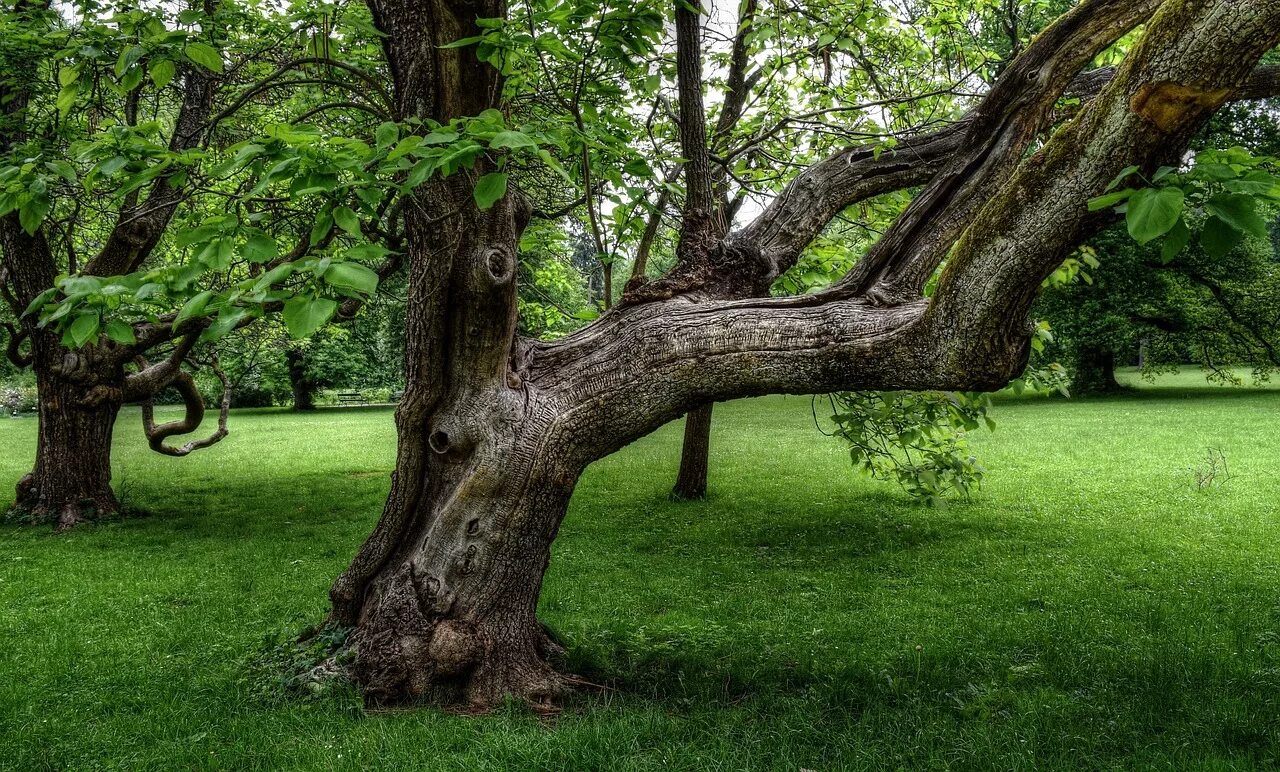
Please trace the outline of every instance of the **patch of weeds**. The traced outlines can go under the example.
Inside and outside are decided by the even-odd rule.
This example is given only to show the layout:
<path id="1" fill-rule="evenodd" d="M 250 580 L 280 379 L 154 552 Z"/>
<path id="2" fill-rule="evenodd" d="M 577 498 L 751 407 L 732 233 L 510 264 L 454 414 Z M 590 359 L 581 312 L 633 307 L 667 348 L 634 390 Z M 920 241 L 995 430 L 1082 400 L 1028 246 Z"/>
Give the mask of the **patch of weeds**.
<path id="1" fill-rule="evenodd" d="M 255 696 L 269 702 L 277 702 L 295 699 L 311 700 L 356 694 L 348 674 L 354 659 L 354 650 L 346 644 L 352 628 L 327 623 L 307 630 L 300 635 L 282 631 L 265 636 L 259 650 L 250 658 L 246 670 L 246 680 L 250 690 Z"/>

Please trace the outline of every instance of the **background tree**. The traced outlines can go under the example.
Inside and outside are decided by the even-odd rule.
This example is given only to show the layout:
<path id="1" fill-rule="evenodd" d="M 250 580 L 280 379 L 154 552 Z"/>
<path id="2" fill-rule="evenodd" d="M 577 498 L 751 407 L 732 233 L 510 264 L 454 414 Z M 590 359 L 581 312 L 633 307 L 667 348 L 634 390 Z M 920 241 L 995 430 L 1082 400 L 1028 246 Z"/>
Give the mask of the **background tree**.
<path id="1" fill-rule="evenodd" d="M 359 66 L 326 59 L 333 19 L 318 26 L 315 11 L 270 15 L 228 3 L 184 9 L 76 5 L 63 8 L 20 0 L 0 21 L 0 110 L 0 289 L 17 324 L 7 326 L 10 363 L 33 369 L 38 383 L 40 428 L 35 467 L 17 486 L 16 517 L 67 526 L 115 512 L 118 505 L 110 486 L 110 441 L 116 414 L 124 402 L 148 402 L 173 386 L 187 403 L 186 419 L 156 427 L 144 409 L 144 427 L 154 450 L 181 456 L 225 435 L 224 425 L 208 440 L 172 448 L 165 439 L 196 430 L 205 409 L 186 364 L 217 360 L 201 348 L 268 312 L 281 311 L 290 331 L 303 336 L 374 289 L 378 275 L 357 260 L 383 257 L 388 229 L 394 229 L 395 127 L 379 132 L 376 144 L 329 138 L 313 125 L 286 122 L 325 118 L 334 109 L 347 129 L 373 127 L 386 109 L 380 83 Z M 358 57 L 360 35 L 373 36 L 367 16 L 356 13 L 344 35 Z M 267 94 L 296 93 L 309 88 L 301 99 L 262 100 Z M 347 101 L 325 101 L 327 87 L 342 89 Z"/>

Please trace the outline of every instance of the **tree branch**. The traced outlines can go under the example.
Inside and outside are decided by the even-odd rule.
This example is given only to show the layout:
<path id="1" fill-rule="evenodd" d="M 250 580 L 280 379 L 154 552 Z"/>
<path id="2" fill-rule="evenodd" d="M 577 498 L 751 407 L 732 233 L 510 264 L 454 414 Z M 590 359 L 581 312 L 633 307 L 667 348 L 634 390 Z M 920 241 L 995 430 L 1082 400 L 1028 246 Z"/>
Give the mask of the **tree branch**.
<path id="1" fill-rule="evenodd" d="M 23 341 L 29 337 L 29 332 L 25 329 L 20 329 L 9 322 L 0 322 L 0 327 L 4 328 L 8 335 L 6 350 L 6 356 L 13 365 L 21 370 L 33 364 L 33 354 L 22 354 L 20 349 Z"/>
<path id="2" fill-rule="evenodd" d="M 160 176 L 152 183 L 146 200 L 139 204 L 127 200 L 121 208 L 115 224 L 98 254 L 85 265 L 84 274 L 106 276 L 128 273 L 139 269 L 158 244 L 179 204 L 185 197 L 183 187 L 171 185 L 168 176 Z M 183 99 L 169 144 L 170 151 L 176 153 L 196 148 L 203 144 L 205 122 L 212 108 L 215 76 L 204 68 L 189 64 L 184 67 Z M 211 15 L 218 0 L 205 0 L 205 12 Z"/>
<path id="3" fill-rule="evenodd" d="M 228 435 L 227 424 L 231 400 L 232 386 L 215 355 L 210 366 L 223 384 L 223 391 L 217 429 L 208 438 L 192 441 L 177 447 L 166 445 L 164 441 L 170 437 L 191 433 L 198 429 L 203 420 L 205 409 L 204 402 L 192 376 L 185 371 L 180 370 L 171 383 L 183 397 L 186 414 L 182 420 L 156 425 L 154 421 L 154 407 L 151 398 L 142 403 L 142 413 L 144 433 L 152 450 L 165 455 L 176 457 L 186 456 L 195 451 L 212 446 Z"/>

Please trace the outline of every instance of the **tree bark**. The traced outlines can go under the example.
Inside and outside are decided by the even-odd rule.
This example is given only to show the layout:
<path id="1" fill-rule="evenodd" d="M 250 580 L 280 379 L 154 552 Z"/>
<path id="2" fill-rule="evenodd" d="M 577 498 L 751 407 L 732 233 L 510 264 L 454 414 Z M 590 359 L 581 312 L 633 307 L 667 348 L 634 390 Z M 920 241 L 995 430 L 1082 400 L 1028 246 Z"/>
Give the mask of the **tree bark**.
<path id="1" fill-rule="evenodd" d="M 8 517 L 21 522 L 52 524 L 59 530 L 113 516 L 119 512 L 119 503 L 111 487 L 111 443 L 114 424 L 122 401 L 120 388 L 110 386 L 110 375 L 89 351 L 73 352 L 52 341 L 50 333 L 37 332 L 35 350 L 39 419 L 37 453 L 34 468 L 17 484 L 16 499 Z"/>
<path id="2" fill-rule="evenodd" d="M 710 442 L 713 403 L 707 403 L 691 411 L 686 415 L 680 466 L 678 476 L 672 492 L 672 498 L 683 500 L 693 500 L 705 498 L 707 490 Z"/>
<path id="3" fill-rule="evenodd" d="M 315 385 L 307 375 L 305 353 L 299 348 L 295 347 L 286 351 L 286 359 L 293 400 L 293 410 L 298 411 L 310 411 L 315 409 L 314 398 Z"/>

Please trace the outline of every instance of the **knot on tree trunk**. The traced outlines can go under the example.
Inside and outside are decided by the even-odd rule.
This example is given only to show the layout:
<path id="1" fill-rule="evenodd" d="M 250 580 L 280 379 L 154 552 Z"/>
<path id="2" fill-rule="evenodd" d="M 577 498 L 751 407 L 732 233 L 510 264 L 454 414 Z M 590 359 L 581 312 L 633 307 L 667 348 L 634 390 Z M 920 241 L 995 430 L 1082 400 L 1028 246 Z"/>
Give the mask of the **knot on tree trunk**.
<path id="1" fill-rule="evenodd" d="M 703 245 L 706 251 L 694 252 L 661 278 L 647 282 L 635 279 L 627 283 L 619 305 L 626 306 L 671 299 L 678 296 L 695 294 L 714 299 L 737 299 L 767 295 L 776 276 L 772 265 L 755 244 L 730 238 Z"/>

